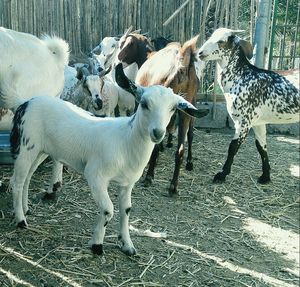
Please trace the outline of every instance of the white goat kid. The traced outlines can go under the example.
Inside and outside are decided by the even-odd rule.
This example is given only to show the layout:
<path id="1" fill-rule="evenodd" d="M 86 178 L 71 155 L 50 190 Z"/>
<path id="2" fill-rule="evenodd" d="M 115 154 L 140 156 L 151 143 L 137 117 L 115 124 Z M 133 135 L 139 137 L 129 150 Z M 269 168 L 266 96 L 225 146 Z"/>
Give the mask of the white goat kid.
<path id="1" fill-rule="evenodd" d="M 77 70 L 73 67 L 68 66 L 65 70 L 65 76 L 66 80 L 65 84 L 64 89 L 60 97 L 62 99 L 72 103 L 83 109 L 92 113 L 97 116 L 114 116 L 114 110 L 117 104 L 118 100 L 118 92 L 115 86 L 115 84 L 104 76 L 98 75 L 91 75 L 86 67 L 82 67 Z"/>
<path id="2" fill-rule="evenodd" d="M 221 67 L 221 81 L 227 105 L 228 112 L 235 124 L 235 134 L 230 144 L 228 152 L 228 156 L 221 172 L 217 173 L 214 178 L 214 182 L 223 182 L 230 172 L 234 157 L 240 146 L 244 141 L 251 127 L 253 128 L 255 135 L 257 148 L 262 160 L 262 174 L 257 181 L 262 184 L 270 182 L 270 168 L 267 151 L 266 138 L 266 124 L 271 123 L 276 124 L 291 123 L 299 121 L 300 101 L 300 97 L 299 90 L 290 82 L 284 77 L 276 73 L 255 67 L 246 59 L 252 57 L 252 47 L 250 43 L 240 38 L 234 34 L 241 32 L 219 27 L 203 45 L 199 50 L 198 56 L 202 61 L 216 60 Z"/>
<path id="3" fill-rule="evenodd" d="M 193 116 L 197 116 L 199 111 L 192 105 L 181 97 L 173 93 L 172 89 L 159 86 L 153 86 L 145 88 L 137 86 L 124 75 L 122 67 L 118 65 L 116 69 L 116 79 L 118 84 L 133 94 L 140 103 L 135 114 L 130 117 L 108 118 L 100 118 L 94 117 L 70 103 L 50 97 L 36 97 L 25 103 L 19 107 L 14 118 L 14 125 L 11 135 L 12 152 L 15 156 L 14 172 L 11 181 L 16 222 L 19 227 L 26 227 L 27 223 L 24 213 L 27 207 L 27 190 L 32 171 L 36 169 L 40 157 L 47 155 L 71 167 L 84 175 L 92 192 L 93 197 L 99 208 L 100 214 L 90 243 L 93 253 L 98 254 L 103 254 L 103 243 L 106 226 L 113 216 L 113 205 L 108 194 L 108 187 L 111 181 L 120 185 L 119 203 L 120 223 L 120 239 L 122 243 L 122 251 L 128 255 L 132 255 L 136 253 L 129 234 L 128 222 L 131 205 L 131 191 L 136 181 L 141 177 L 143 170 L 148 162 L 154 145 L 162 141 L 165 134 L 167 125 L 176 108 L 180 109 Z"/>
<path id="4" fill-rule="evenodd" d="M 84 80 L 83 84 L 88 90 L 91 96 L 92 100 L 93 108 L 102 116 L 114 116 L 114 111 L 117 105 L 118 101 L 118 91 L 115 86 L 115 85 L 110 79 L 105 76 L 101 77 L 97 75 L 89 75 Z"/>

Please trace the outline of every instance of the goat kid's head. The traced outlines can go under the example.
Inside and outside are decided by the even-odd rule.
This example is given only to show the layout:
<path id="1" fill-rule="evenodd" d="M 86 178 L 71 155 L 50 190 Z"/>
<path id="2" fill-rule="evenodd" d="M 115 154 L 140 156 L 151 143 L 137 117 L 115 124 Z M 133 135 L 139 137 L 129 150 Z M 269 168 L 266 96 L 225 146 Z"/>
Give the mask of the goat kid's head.
<path id="1" fill-rule="evenodd" d="M 253 52 L 251 44 L 247 41 L 240 39 L 241 38 L 235 35 L 245 31 L 241 30 L 233 30 L 225 28 L 218 28 L 202 46 L 199 50 L 197 54 L 198 59 L 205 61 L 212 60 L 218 60 L 223 59 L 230 56 L 232 49 L 237 45 L 241 47 L 245 54 L 248 59 L 252 58 Z"/>
<path id="2" fill-rule="evenodd" d="M 123 63 L 123 66 L 126 67 L 132 64 L 132 63 L 136 63 L 139 67 L 146 61 L 148 53 L 149 53 L 154 50 L 154 49 L 151 44 L 147 37 L 141 34 L 135 33 L 131 33 L 131 34 L 121 37 L 120 41 L 119 42 L 119 50 L 117 53 L 117 60 Z"/>
<path id="3" fill-rule="evenodd" d="M 116 37 L 105 37 L 97 47 L 96 47 L 90 52 L 89 57 L 93 59 L 97 62 L 97 68 L 98 72 L 104 71 L 109 69 L 111 66 L 114 60 L 117 51 L 119 46 L 119 42 L 120 38 Z"/>
<path id="4" fill-rule="evenodd" d="M 77 70 L 77 78 L 82 84 L 83 88 L 85 88 L 88 92 L 92 99 L 92 104 L 94 109 L 97 111 L 101 110 L 103 106 L 103 102 L 101 94 L 102 89 L 103 85 L 103 81 L 99 75 L 91 75 L 88 70 L 88 69 L 84 67 Z"/>
<path id="5" fill-rule="evenodd" d="M 93 108 L 97 111 L 101 110 L 103 107 L 103 101 L 101 93 L 103 86 L 103 81 L 100 76 L 96 75 L 88 75 L 84 80 L 83 85 L 88 91 L 92 98 L 92 102 Z"/>
<path id="6" fill-rule="evenodd" d="M 121 63 L 116 66 L 116 81 L 119 86 L 132 94 L 135 98 L 139 105 L 137 112 L 138 112 L 142 122 L 147 130 L 152 142 L 157 144 L 162 141 L 165 135 L 167 126 L 176 109 L 180 110 L 193 117 L 202 117 L 208 114 L 208 110 L 198 110 L 190 103 L 180 96 L 174 93 L 172 89 L 160 85 L 156 85 L 148 87 L 144 87 L 137 85 L 126 77 L 123 71 L 122 63 Z"/>

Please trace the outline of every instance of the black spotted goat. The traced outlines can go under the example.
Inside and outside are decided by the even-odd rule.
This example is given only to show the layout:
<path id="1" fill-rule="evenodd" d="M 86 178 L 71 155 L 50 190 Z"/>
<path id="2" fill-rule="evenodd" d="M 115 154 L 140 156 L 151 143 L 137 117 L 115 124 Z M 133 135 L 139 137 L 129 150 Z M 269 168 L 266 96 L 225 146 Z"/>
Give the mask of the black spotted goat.
<path id="1" fill-rule="evenodd" d="M 224 182 L 226 177 L 230 172 L 234 157 L 240 146 L 244 141 L 250 129 L 253 128 L 256 140 L 256 146 L 262 160 L 262 174 L 257 181 L 262 184 L 270 182 L 270 166 L 267 152 L 266 135 L 266 124 L 270 123 L 275 124 L 282 124 L 291 123 L 299 121 L 300 101 L 299 90 L 289 81 L 284 77 L 274 72 L 258 68 L 253 65 L 248 61 L 252 56 L 252 47 L 250 43 L 240 38 L 236 34 L 243 31 L 237 31 L 225 28 L 218 28 L 202 46 L 198 52 L 199 61 L 203 61 L 216 60 L 221 68 L 220 80 L 224 93 L 227 105 L 227 110 L 233 121 L 235 126 L 235 134 L 229 146 L 227 159 L 223 167 L 222 171 L 217 173 L 214 177 L 214 182 Z"/>

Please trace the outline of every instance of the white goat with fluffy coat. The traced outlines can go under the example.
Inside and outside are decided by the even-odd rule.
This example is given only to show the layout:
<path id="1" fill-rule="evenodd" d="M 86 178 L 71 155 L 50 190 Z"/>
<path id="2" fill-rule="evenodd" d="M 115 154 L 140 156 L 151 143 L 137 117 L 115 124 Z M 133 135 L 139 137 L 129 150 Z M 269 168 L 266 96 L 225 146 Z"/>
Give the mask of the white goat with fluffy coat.
<path id="1" fill-rule="evenodd" d="M 69 60 L 69 46 L 65 41 L 57 37 L 44 36 L 40 39 L 31 34 L 19 32 L 1 27 L 0 28 L 0 122 L 8 115 L 8 109 L 15 111 L 20 104 L 31 97 L 46 94 L 50 96 L 59 96 L 64 86 L 64 69 L 67 65 Z M 54 163 L 53 168 L 53 173 L 49 189 L 56 190 L 60 186 L 62 178 L 62 165 L 58 163 Z"/>
<path id="2" fill-rule="evenodd" d="M 246 59 L 252 57 L 252 47 L 249 42 L 241 39 L 235 34 L 240 32 L 224 28 L 218 28 L 203 45 L 199 50 L 198 56 L 202 61 L 216 60 L 222 68 L 221 81 L 227 105 L 227 109 L 235 125 L 235 134 L 230 144 L 228 151 L 228 156 L 221 172 L 217 173 L 214 178 L 214 182 L 223 182 L 230 172 L 234 157 L 240 146 L 244 141 L 250 129 L 253 128 L 256 140 L 256 146 L 262 161 L 262 174 L 257 181 L 262 184 L 270 182 L 270 168 L 267 151 L 266 136 L 266 124 L 271 123 L 276 124 L 291 123 L 299 121 L 300 101 L 300 94 L 298 89 L 289 81 L 284 77 L 276 73 L 255 67 Z"/>
<path id="3" fill-rule="evenodd" d="M 50 97 L 36 97 L 26 102 L 19 107 L 14 118 L 14 125 L 11 135 L 12 152 L 15 157 L 14 172 L 11 182 L 16 223 L 20 227 L 27 227 L 25 215 L 28 209 L 28 187 L 32 174 L 40 161 L 39 158 L 49 155 L 54 159 L 73 168 L 79 173 L 83 173 L 92 192 L 93 197 L 98 205 L 100 213 L 93 236 L 90 242 L 92 250 L 95 254 L 103 254 L 103 243 L 106 226 L 113 216 L 113 206 L 107 191 L 110 182 L 116 182 L 120 187 L 119 201 L 120 223 L 120 237 L 122 244 L 122 251 L 128 255 L 132 255 L 136 253 L 129 234 L 128 221 L 131 204 L 131 191 L 136 181 L 140 178 L 153 150 L 154 145 L 162 141 L 165 134 L 167 125 L 176 108 L 180 109 L 193 116 L 198 116 L 198 111 L 193 105 L 174 93 L 171 89 L 160 86 L 153 86 L 145 88 L 137 86 L 124 75 L 122 66 L 120 63 L 116 68 L 116 80 L 119 85 L 132 93 L 140 104 L 135 114 L 130 117 L 108 118 L 100 118 L 94 117 L 70 103 Z"/>
<path id="4" fill-rule="evenodd" d="M 0 28 L 0 91 L 2 95 L 0 98 L 0 107 L 14 110 L 26 99 L 39 95 L 43 95 L 58 96 L 62 91 L 64 84 L 64 69 L 69 60 L 69 46 L 65 41 L 57 37 L 44 36 L 40 39 L 28 33 L 23 33 L 1 27 Z M 21 97 L 14 97 L 8 92 L 12 84 L 16 89 L 14 94 Z"/>

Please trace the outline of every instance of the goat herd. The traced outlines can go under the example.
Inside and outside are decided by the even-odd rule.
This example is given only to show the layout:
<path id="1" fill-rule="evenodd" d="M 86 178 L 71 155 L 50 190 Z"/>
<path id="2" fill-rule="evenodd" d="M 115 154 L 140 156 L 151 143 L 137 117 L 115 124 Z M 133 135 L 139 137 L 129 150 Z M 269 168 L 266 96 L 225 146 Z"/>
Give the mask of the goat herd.
<path id="1" fill-rule="evenodd" d="M 45 198 L 54 198 L 62 183 L 62 168 L 64 164 L 84 175 L 100 212 L 90 244 L 93 253 L 102 254 L 106 226 L 113 216 L 113 205 L 108 194 L 109 182 L 116 182 L 120 187 L 119 201 L 121 250 L 128 255 L 134 255 L 136 251 L 130 237 L 128 223 L 131 204 L 131 190 L 142 175 L 144 169 L 149 162 L 144 185 L 151 184 L 162 141 L 168 131 L 167 146 L 172 147 L 172 135 L 175 130 L 176 116 L 178 116 L 178 140 L 175 155 L 175 166 L 169 189 L 169 195 L 177 195 L 180 166 L 183 160 L 185 138 L 188 142 L 186 170 L 193 170 L 192 149 L 194 117 L 203 117 L 209 113 L 208 107 L 195 108 L 198 84 L 207 61 L 215 60 L 221 68 L 220 80 L 226 100 L 228 112 L 235 124 L 235 134 L 229 146 L 227 158 L 222 170 L 214 176 L 213 182 L 223 182 L 230 172 L 234 157 L 252 127 L 254 131 L 257 149 L 262 159 L 262 174 L 257 182 L 264 184 L 270 182 L 270 170 L 266 142 L 266 123 L 290 123 L 299 121 L 300 96 L 298 89 L 284 77 L 278 74 L 255 67 L 248 61 L 252 56 L 252 46 L 238 36 L 240 32 L 225 28 L 218 28 L 200 48 L 197 36 L 182 44 L 161 37 L 151 42 L 146 36 L 136 31 L 127 30 L 122 37 L 106 37 L 89 55 L 89 65 L 81 64 L 69 65 L 69 48 L 67 43 L 60 38 L 45 36 L 41 39 L 29 34 L 18 32 L 0 27 L 0 34 L 0 120 L 5 118 L 5 109 L 10 110 L 14 113 L 11 135 L 11 151 L 14 158 L 14 172 L 10 183 L 13 194 L 13 204 L 17 227 L 27 227 L 25 215 L 28 210 L 28 190 L 31 177 L 39 165 L 49 156 L 53 159 L 53 166 L 51 182 Z M 121 117 L 114 117 L 116 109 Z"/>

